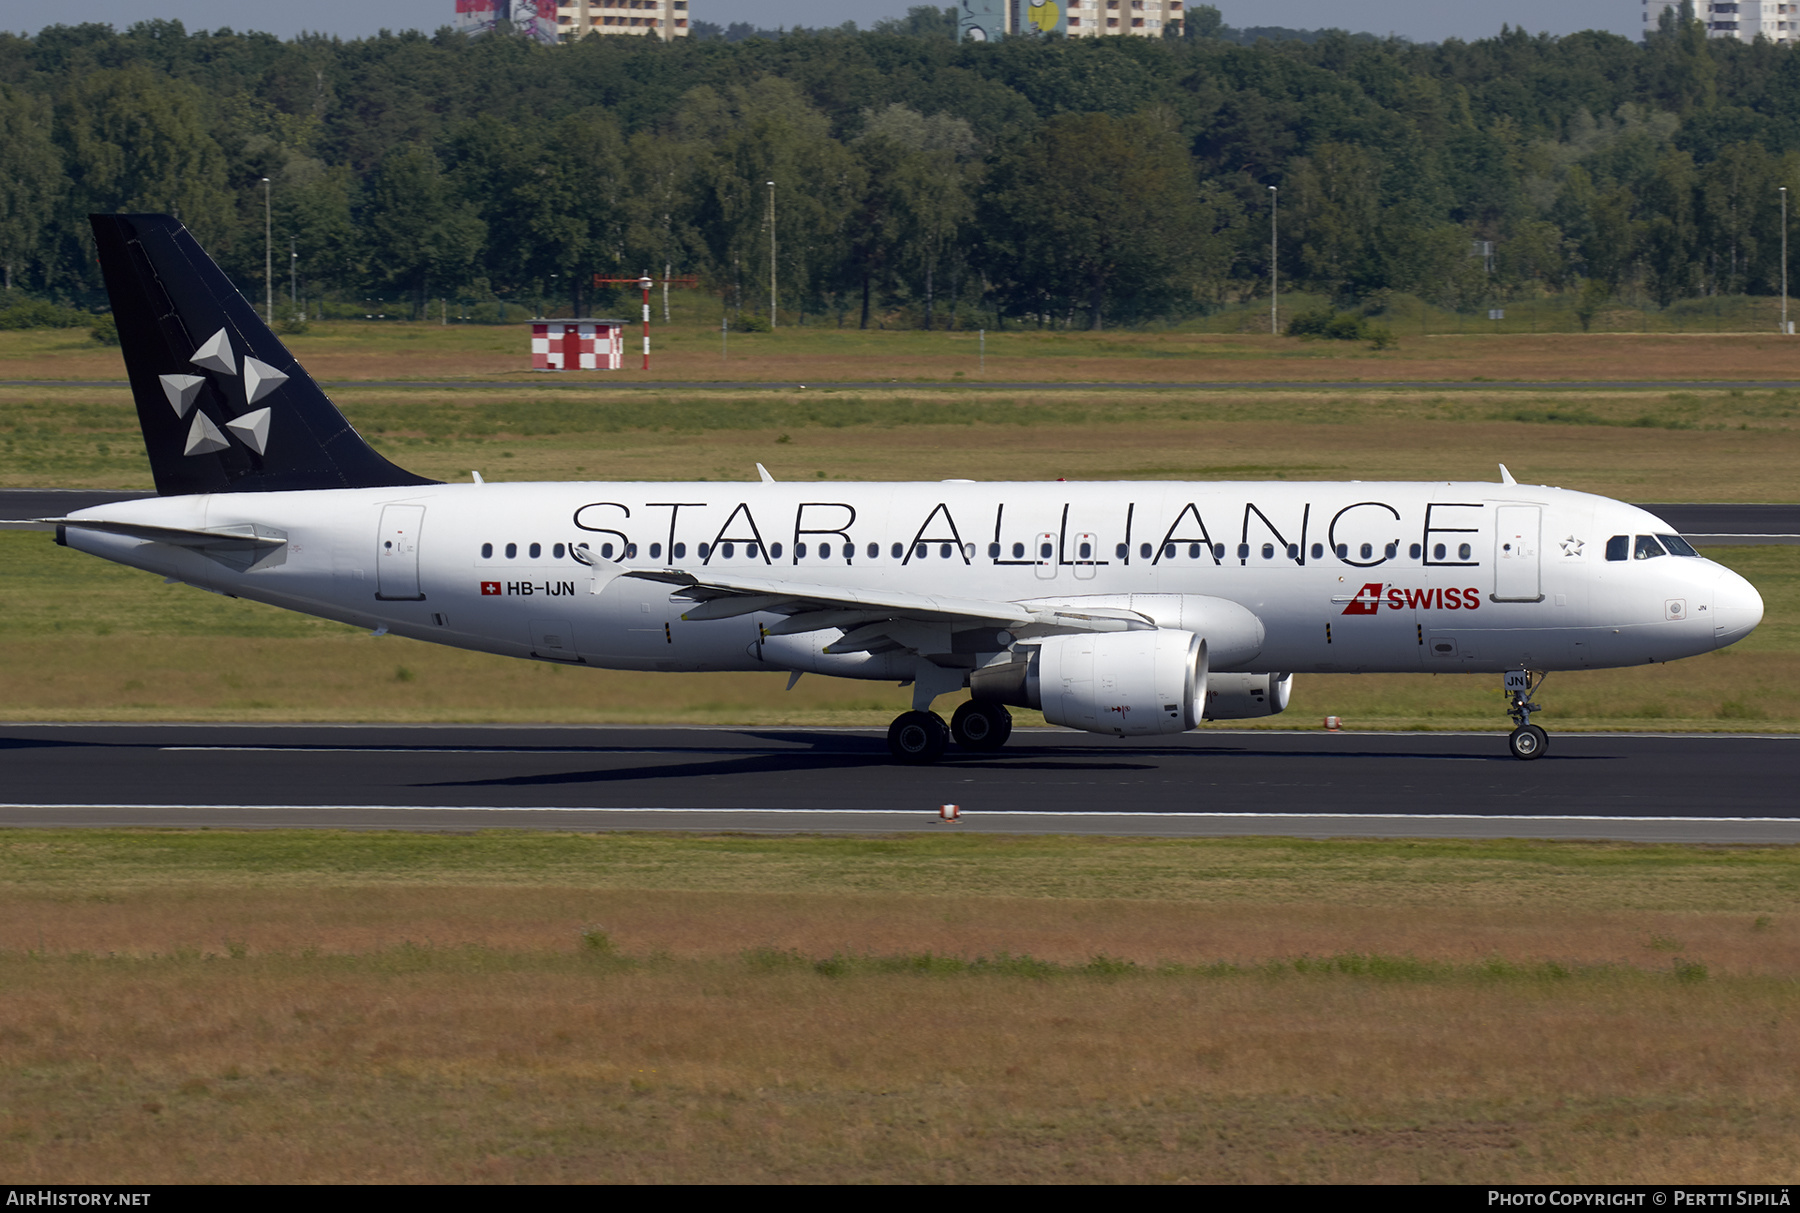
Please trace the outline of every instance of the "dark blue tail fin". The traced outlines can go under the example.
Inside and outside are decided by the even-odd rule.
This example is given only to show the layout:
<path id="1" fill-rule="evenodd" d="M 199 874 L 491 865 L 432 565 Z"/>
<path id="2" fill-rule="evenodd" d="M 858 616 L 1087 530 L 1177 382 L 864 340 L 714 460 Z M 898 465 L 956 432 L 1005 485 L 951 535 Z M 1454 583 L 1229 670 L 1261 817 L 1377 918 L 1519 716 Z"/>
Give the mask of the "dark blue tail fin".
<path id="1" fill-rule="evenodd" d="M 424 485 L 437 483 L 394 466 L 365 442 L 177 219 L 156 214 L 90 216 L 157 491 L 162 495 Z"/>

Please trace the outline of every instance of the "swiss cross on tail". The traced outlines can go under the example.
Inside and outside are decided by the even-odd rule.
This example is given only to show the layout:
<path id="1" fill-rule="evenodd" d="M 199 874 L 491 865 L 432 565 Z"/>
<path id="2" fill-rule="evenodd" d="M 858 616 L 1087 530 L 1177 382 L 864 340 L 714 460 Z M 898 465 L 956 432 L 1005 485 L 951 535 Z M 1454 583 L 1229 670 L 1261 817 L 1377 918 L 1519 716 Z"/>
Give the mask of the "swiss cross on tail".
<path id="1" fill-rule="evenodd" d="M 1384 583 L 1366 583 L 1343 611 L 1341 615 L 1376 615 L 1379 611 L 1384 587 Z"/>

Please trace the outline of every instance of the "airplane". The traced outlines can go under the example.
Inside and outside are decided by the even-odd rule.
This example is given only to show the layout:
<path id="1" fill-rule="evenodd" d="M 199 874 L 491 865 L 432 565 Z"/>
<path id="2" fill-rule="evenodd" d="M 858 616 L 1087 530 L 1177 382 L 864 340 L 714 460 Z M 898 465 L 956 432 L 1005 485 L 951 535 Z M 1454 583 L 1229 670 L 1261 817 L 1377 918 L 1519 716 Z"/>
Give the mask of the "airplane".
<path id="1" fill-rule="evenodd" d="M 783 483 L 768 475 L 740 483 L 446 483 L 401 470 L 366 443 L 179 221 L 164 214 L 90 216 L 158 496 L 81 510 L 53 521 L 57 543 L 204 589 L 419 640 L 545 662 L 626 670 L 787 672 L 910 683 L 913 707 L 892 721 L 887 745 L 899 764 L 935 763 L 948 749 L 991 754 L 1009 739 L 1012 707 L 1040 710 L 1049 723 L 1116 738 L 1176 734 L 1213 721 L 1273 716 L 1289 706 L 1295 672 L 1476 672 L 1502 675 L 1513 756 L 1534 761 L 1548 748 L 1533 696 L 1547 672 L 1660 663 L 1732 645 L 1761 623 L 1763 600 L 1748 580 L 1700 555 L 1674 529 L 1644 510 L 1592 494 L 1518 483 L 1440 482 Z M 964 687 L 971 693 L 946 724 L 931 705 Z"/>

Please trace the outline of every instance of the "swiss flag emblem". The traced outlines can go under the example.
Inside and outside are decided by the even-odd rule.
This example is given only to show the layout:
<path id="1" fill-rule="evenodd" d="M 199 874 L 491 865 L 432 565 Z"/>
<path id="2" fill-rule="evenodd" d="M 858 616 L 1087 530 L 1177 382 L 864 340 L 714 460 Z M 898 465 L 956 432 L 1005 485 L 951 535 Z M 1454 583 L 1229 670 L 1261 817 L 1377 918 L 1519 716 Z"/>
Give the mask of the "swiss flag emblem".
<path id="1" fill-rule="evenodd" d="M 481 594 L 485 596 L 493 595 L 497 596 L 502 594 L 502 587 L 501 583 L 494 581 L 483 581 L 481 584 Z"/>

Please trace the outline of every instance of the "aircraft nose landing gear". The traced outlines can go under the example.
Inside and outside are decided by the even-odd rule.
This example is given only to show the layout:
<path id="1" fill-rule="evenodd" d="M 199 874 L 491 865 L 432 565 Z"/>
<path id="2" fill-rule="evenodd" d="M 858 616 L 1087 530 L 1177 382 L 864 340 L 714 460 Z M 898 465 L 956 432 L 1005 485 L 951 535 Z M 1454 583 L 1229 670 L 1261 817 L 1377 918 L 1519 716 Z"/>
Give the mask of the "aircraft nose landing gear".
<path id="1" fill-rule="evenodd" d="M 1544 681 L 1544 673 L 1525 670 L 1511 670 L 1504 674 L 1504 689 L 1508 699 L 1508 714 L 1516 726 L 1508 739 L 1509 748 L 1514 757 L 1523 760 L 1532 760 L 1542 756 L 1548 745 L 1548 738 L 1544 729 L 1530 723 L 1531 713 L 1542 710 L 1541 706 L 1531 701 L 1531 695 Z"/>

